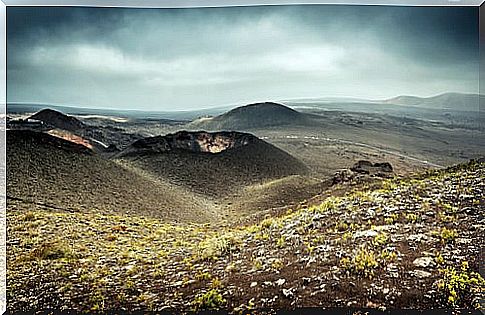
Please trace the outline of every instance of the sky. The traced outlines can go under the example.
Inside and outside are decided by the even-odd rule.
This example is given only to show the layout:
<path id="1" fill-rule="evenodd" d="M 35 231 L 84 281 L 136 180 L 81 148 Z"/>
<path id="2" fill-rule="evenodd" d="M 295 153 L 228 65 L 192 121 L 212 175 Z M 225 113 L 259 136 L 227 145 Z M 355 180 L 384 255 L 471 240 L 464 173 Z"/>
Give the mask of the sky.
<path id="1" fill-rule="evenodd" d="M 384 99 L 401 95 L 432 96 L 447 92 L 478 93 L 479 58 L 478 23 L 478 9 L 473 7 L 416 7 L 370 6 L 292 5 L 282 6 L 170 9 L 34 7 L 7 7 L 7 103 L 22 102 L 86 107 L 155 110 L 182 110 L 302 98 L 345 97 Z"/>

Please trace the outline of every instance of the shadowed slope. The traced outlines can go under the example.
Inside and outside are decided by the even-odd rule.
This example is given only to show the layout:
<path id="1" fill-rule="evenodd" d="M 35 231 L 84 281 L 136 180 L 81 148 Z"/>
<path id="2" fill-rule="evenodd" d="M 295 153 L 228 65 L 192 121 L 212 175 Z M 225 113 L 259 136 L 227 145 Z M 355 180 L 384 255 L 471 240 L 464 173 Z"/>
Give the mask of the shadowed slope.
<path id="1" fill-rule="evenodd" d="M 101 158 L 85 147 L 47 134 L 30 131 L 9 131 L 7 133 L 7 157 L 8 171 L 7 195 L 11 198 L 19 199 L 29 202 L 67 209 L 93 211 L 108 213 L 126 213 L 164 218 L 176 220 L 184 220 L 207 221 L 210 216 L 204 211 L 208 208 L 204 200 L 200 200 L 185 190 L 173 186 L 160 180 L 147 176 L 142 172 L 136 172 L 115 162 Z"/>
<path id="2" fill-rule="evenodd" d="M 205 132 L 183 132 L 169 135 L 147 138 L 137 141 L 118 155 L 118 159 L 130 161 L 139 167 L 161 178 L 166 179 L 173 183 L 187 187 L 197 192 L 212 196 L 223 196 L 244 186 L 293 175 L 307 174 L 307 167 L 301 162 L 287 153 L 252 135 L 244 133 L 230 132 L 209 133 Z"/>
<path id="3" fill-rule="evenodd" d="M 37 120 L 41 121 L 50 126 L 70 131 L 79 131 L 85 127 L 81 121 L 76 118 L 51 109 L 44 109 L 40 111 L 29 117 L 31 119 Z"/>

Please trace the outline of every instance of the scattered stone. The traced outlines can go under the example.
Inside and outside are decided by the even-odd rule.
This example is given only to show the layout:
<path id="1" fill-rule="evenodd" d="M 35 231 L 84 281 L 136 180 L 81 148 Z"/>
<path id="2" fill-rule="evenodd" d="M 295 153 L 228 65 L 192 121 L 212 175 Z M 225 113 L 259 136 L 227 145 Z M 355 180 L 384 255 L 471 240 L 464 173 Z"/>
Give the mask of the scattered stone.
<path id="1" fill-rule="evenodd" d="M 421 242 L 426 241 L 430 238 L 427 235 L 423 234 L 412 234 L 407 237 L 407 241 L 412 242 Z"/>
<path id="2" fill-rule="evenodd" d="M 294 288 L 290 288 L 292 289 L 282 289 L 283 296 L 289 299 L 292 299 L 294 296 Z"/>
<path id="3" fill-rule="evenodd" d="M 275 285 L 282 286 L 286 281 L 286 280 L 281 278 L 282 279 L 278 279 L 275 283 L 277 284 Z"/>
<path id="4" fill-rule="evenodd" d="M 414 276 L 418 277 L 419 278 L 427 278 L 431 276 L 432 274 L 429 272 L 428 272 L 421 270 L 417 270 L 419 269 L 409 272 Z"/>
<path id="5" fill-rule="evenodd" d="M 425 268 L 430 267 L 434 267 L 436 264 L 433 258 L 431 257 L 419 257 L 421 258 L 416 258 L 413 262 L 413 263 L 416 267 Z"/>
<path id="6" fill-rule="evenodd" d="M 378 232 L 374 230 L 366 230 L 364 231 L 358 231 L 354 234 L 354 238 L 365 237 L 374 237 L 378 235 Z"/>

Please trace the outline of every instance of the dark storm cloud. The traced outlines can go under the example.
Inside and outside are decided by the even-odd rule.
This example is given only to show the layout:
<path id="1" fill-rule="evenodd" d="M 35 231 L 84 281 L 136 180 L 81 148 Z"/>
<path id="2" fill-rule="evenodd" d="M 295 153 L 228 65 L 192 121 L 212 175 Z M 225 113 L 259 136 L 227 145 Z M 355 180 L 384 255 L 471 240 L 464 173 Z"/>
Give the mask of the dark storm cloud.
<path id="1" fill-rule="evenodd" d="M 270 6 L 257 7 L 184 9 L 60 8 L 8 8 L 7 16 L 8 74 L 8 102 L 28 101 L 90 106 L 155 109 L 181 109 L 273 99 L 284 99 L 302 97 L 347 96 L 375 98 L 390 97 L 400 94 L 431 95 L 449 91 L 478 92 L 478 10 L 474 8 L 435 8 L 360 6 Z"/>

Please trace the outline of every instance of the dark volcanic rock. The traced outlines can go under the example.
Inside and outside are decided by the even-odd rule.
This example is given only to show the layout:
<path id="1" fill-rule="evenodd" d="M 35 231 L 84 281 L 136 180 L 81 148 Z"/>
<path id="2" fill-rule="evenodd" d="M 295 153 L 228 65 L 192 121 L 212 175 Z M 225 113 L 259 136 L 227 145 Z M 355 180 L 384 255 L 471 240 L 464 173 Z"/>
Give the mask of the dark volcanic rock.
<path id="1" fill-rule="evenodd" d="M 393 169 L 391 164 L 387 162 L 379 163 L 373 163 L 369 161 L 364 160 L 360 160 L 350 169 L 353 171 L 359 173 L 366 174 L 379 175 L 383 175 L 387 173 L 392 173 Z"/>
<path id="2" fill-rule="evenodd" d="M 105 152 L 120 152 L 120 149 L 114 144 L 110 144 L 106 149 L 105 147 Z"/>
<path id="3" fill-rule="evenodd" d="M 219 132 L 211 133 L 202 131 L 194 132 L 181 131 L 174 134 L 170 134 L 163 136 L 158 136 L 141 139 L 135 142 L 127 149 L 121 152 L 119 156 L 160 153 L 176 150 L 181 150 L 199 153 L 219 153 L 226 150 L 241 147 L 257 140 L 255 136 L 246 133 L 230 132 Z"/>
<path id="4" fill-rule="evenodd" d="M 50 126 L 70 131 L 78 131 L 83 129 L 84 125 L 81 121 L 74 117 L 66 115 L 60 112 L 50 109 L 44 109 L 40 111 L 29 117 L 31 119 L 41 121 Z"/>
<path id="5" fill-rule="evenodd" d="M 391 164 L 387 162 L 377 163 L 373 163 L 369 161 L 365 160 L 361 160 L 356 163 L 349 169 L 346 169 L 336 172 L 332 180 L 332 185 L 334 185 L 345 182 L 357 182 L 368 179 L 369 176 L 382 177 L 390 177 L 393 173 L 393 168 Z"/>
<path id="6" fill-rule="evenodd" d="M 9 147 L 15 144 L 16 145 L 23 144 L 29 147 L 35 148 L 39 146 L 52 147 L 66 151 L 90 155 L 94 153 L 92 150 L 85 146 L 62 138 L 45 133 L 28 130 L 7 130 L 7 146 Z"/>

